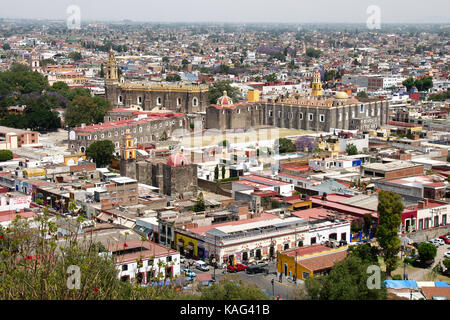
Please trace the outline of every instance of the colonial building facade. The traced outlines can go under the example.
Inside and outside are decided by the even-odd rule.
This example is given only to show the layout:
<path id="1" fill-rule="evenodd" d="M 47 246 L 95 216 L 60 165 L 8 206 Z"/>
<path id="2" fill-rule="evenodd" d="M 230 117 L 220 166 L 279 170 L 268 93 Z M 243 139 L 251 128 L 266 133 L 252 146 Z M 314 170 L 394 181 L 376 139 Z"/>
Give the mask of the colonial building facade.
<path id="1" fill-rule="evenodd" d="M 247 128 L 266 125 L 281 128 L 329 132 L 333 129 L 355 130 L 366 131 L 374 129 L 388 123 L 389 118 L 389 101 L 360 101 L 355 98 L 350 98 L 344 93 L 339 93 L 334 97 L 318 97 L 314 96 L 306 98 L 290 98 L 273 102 L 257 103 L 244 103 L 232 104 L 226 95 L 218 99 L 217 104 L 208 106 L 206 114 L 206 128 L 223 130 Z"/>
<path id="2" fill-rule="evenodd" d="M 111 50 L 109 56 L 106 66 L 105 81 L 105 90 L 106 98 L 113 106 L 130 108 L 135 106 L 141 110 L 169 110 L 189 114 L 200 112 L 204 112 L 209 103 L 208 96 L 209 89 L 207 85 L 193 85 L 160 83 L 125 83 L 123 79 L 119 79 L 117 62 L 113 52 Z"/>

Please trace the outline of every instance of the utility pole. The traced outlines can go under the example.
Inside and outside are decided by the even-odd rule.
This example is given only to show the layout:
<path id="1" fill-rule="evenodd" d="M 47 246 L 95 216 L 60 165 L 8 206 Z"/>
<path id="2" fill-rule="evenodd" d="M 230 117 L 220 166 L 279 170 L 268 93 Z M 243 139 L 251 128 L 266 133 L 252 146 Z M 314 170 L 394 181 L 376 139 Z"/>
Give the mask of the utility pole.
<path id="1" fill-rule="evenodd" d="M 271 280 L 272 285 L 272 289 L 273 297 L 275 297 L 274 292 L 274 279 Z"/>

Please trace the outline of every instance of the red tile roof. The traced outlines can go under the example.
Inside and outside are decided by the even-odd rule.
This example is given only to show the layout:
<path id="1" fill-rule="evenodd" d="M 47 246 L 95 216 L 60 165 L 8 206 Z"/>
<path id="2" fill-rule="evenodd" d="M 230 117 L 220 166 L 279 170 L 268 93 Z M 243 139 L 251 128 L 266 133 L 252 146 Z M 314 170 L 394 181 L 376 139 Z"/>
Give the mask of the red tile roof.
<path id="1" fill-rule="evenodd" d="M 427 300 L 428 299 L 432 299 L 433 296 L 445 296 L 449 301 L 450 299 L 450 287 L 422 287 L 421 289 Z"/>
<path id="2" fill-rule="evenodd" d="M 298 264 L 302 266 L 311 271 L 315 272 L 331 268 L 337 262 L 341 261 L 346 258 L 347 254 L 347 250 L 343 251 L 330 253 L 315 257 L 309 258 L 302 260 L 298 261 Z"/>

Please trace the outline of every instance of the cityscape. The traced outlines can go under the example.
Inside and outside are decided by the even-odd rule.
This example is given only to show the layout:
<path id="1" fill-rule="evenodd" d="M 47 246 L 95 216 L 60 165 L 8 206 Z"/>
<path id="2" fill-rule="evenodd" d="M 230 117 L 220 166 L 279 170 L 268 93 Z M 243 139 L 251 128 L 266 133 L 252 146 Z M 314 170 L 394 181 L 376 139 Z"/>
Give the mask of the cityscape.
<path id="1" fill-rule="evenodd" d="M 275 314 L 270 308 L 287 300 L 450 300 L 450 32 L 449 3 L 434 0 L 407 8 L 381 1 L 340 5 L 324 2 L 319 14 L 313 5 L 281 0 L 282 10 L 268 1 L 214 4 L 207 2 L 128 3 L 135 16 L 106 1 L 50 4 L 45 1 L 23 1 L 7 4 L 0 16 L 0 300 L 190 300 L 175 311 L 184 318 L 253 315 L 261 317 Z M 221 300 L 225 305 L 197 304 L 196 300 Z M 238 300 L 255 301 L 254 306 L 232 304 Z"/>

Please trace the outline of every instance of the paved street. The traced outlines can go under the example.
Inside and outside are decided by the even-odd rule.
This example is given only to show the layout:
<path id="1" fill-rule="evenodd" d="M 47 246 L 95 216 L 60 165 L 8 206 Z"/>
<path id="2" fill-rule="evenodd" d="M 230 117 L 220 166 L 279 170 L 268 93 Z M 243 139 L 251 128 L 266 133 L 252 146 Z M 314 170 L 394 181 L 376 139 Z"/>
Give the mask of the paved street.
<path id="1" fill-rule="evenodd" d="M 292 298 L 292 291 L 298 287 L 291 281 L 283 278 L 280 284 L 279 279 L 274 273 L 276 272 L 276 262 L 270 262 L 268 268 L 269 266 L 269 274 L 258 273 L 260 274 L 248 274 L 243 271 L 235 273 L 231 273 L 225 272 L 221 269 L 216 269 L 215 272 L 216 281 L 221 281 L 226 274 L 230 274 L 238 276 L 242 281 L 250 283 L 255 285 L 263 290 L 268 296 L 272 296 L 273 291 L 276 297 L 279 296 L 284 300 Z M 207 273 L 191 267 L 191 269 L 195 271 L 197 275 L 198 274 Z M 212 267 L 208 272 L 214 279 L 214 270 Z M 274 286 L 272 286 L 271 280 L 274 279 Z"/>

